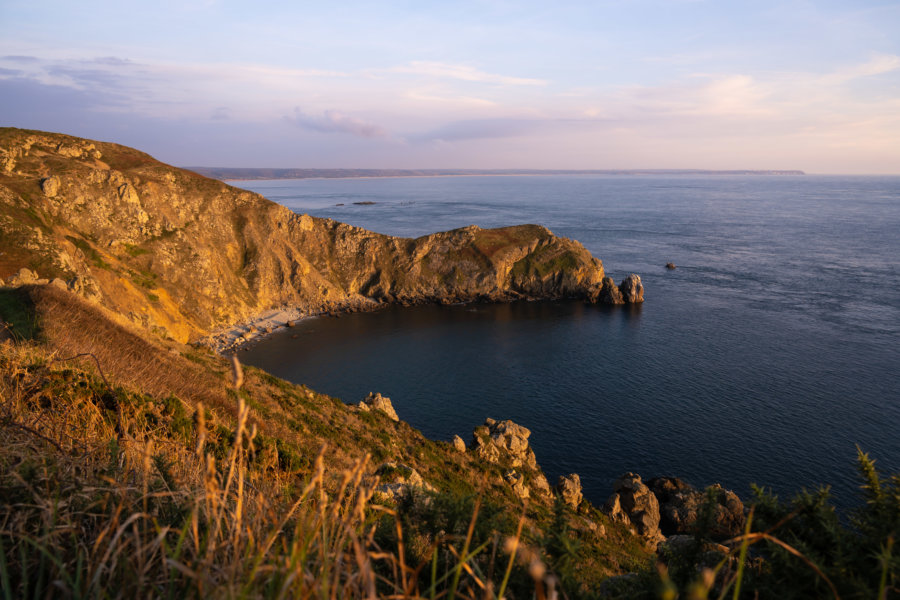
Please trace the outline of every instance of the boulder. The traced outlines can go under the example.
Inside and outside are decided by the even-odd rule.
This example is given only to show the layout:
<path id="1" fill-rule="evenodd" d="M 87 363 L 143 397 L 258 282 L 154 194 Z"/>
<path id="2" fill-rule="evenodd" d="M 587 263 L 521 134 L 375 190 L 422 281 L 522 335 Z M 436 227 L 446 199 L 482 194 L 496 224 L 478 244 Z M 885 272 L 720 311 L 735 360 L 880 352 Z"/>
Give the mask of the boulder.
<path id="1" fill-rule="evenodd" d="M 53 278 L 49 283 L 53 286 L 65 291 L 68 291 L 68 285 L 63 279 L 59 278 Z"/>
<path id="2" fill-rule="evenodd" d="M 667 263 L 666 264 L 666 269 L 671 270 L 672 270 L 676 269 L 676 265 L 674 263 L 670 262 L 669 262 Z"/>
<path id="3" fill-rule="evenodd" d="M 697 533 L 698 527 L 706 529 L 706 535 L 714 539 L 727 539 L 741 534 L 745 520 L 743 503 L 735 493 L 716 484 L 704 491 L 700 491 L 680 479 L 672 477 L 660 477 L 648 480 L 647 484 L 657 497 L 660 504 L 660 527 L 665 535 Z M 700 523 L 703 506 L 708 500 L 714 504 L 707 524 Z"/>
<path id="4" fill-rule="evenodd" d="M 639 535 L 651 542 L 656 543 L 664 539 L 659 529 L 660 516 L 658 500 L 649 487 L 642 482 L 639 475 L 632 473 L 626 473 L 614 483 L 614 493 L 606 503 L 607 513 L 615 520 L 613 513 L 621 511 L 625 513 Z"/>
<path id="5" fill-rule="evenodd" d="M 399 421 L 399 417 L 393 407 L 390 398 L 383 396 L 379 393 L 370 392 L 359 404 L 359 409 L 367 412 L 370 410 L 378 410 L 384 413 L 390 418 L 395 421 Z"/>
<path id="6" fill-rule="evenodd" d="M 560 476 L 556 487 L 556 491 L 567 505 L 576 510 L 580 504 L 583 498 L 582 485 L 578 474 L 573 473 L 567 476 Z"/>
<path id="7" fill-rule="evenodd" d="M 48 197 L 54 197 L 58 194 L 60 186 L 60 182 L 59 178 L 55 176 L 44 178 L 40 181 L 41 191 Z"/>
<path id="8" fill-rule="evenodd" d="M 619 290 L 625 303 L 633 304 L 643 302 L 643 294 L 644 292 L 640 277 L 635 274 L 629 274 L 619 286 Z"/>
<path id="9" fill-rule="evenodd" d="M 466 445 L 463 439 L 458 435 L 454 435 L 452 442 L 453 446 L 458 452 L 462 453 L 466 453 Z"/>

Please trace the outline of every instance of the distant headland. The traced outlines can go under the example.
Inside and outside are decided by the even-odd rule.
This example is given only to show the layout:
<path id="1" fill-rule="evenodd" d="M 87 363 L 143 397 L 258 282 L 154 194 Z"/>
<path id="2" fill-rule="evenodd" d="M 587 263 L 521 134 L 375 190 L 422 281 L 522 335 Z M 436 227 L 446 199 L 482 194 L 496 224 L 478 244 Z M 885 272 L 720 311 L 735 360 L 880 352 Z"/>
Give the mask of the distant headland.
<path id="1" fill-rule="evenodd" d="M 200 167 L 194 166 L 185 168 L 207 177 L 220 180 L 311 179 L 406 177 L 488 176 L 518 176 L 585 175 L 805 175 L 803 170 L 714 170 L 692 169 L 622 169 L 600 170 L 553 170 L 531 169 L 362 169 L 348 168 L 330 169 L 246 168 L 212 167 Z"/>

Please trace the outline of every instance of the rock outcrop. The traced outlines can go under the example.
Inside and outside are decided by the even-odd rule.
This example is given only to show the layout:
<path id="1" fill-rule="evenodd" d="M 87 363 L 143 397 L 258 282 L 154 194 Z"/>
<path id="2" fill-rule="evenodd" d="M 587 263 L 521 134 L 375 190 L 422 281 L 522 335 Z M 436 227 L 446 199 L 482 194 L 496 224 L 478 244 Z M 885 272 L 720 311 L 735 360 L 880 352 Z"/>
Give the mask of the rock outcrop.
<path id="1" fill-rule="evenodd" d="M 624 302 L 628 304 L 634 304 L 643 302 L 644 289 L 640 277 L 635 274 L 629 274 L 623 281 L 619 287 Z"/>
<path id="2" fill-rule="evenodd" d="M 474 430 L 471 448 L 474 454 L 485 461 L 511 468 L 504 477 L 513 487 L 514 491 L 522 498 L 527 498 L 530 494 L 529 489 L 543 498 L 550 498 L 550 487 L 544 475 L 539 469 L 534 453 L 529 444 L 530 430 L 509 420 L 499 421 L 488 418 L 483 425 Z"/>
<path id="3" fill-rule="evenodd" d="M 647 485 L 654 493 L 660 503 L 660 528 L 665 535 L 686 534 L 693 534 L 700 530 L 712 539 L 727 539 L 741 534 L 745 522 L 744 505 L 735 493 L 716 484 L 704 491 L 700 491 L 680 479 L 672 477 L 659 477 L 647 480 Z M 709 501 L 711 505 L 707 523 L 700 523 L 704 505 Z"/>
<path id="4" fill-rule="evenodd" d="M 411 239 L 382 235 L 334 221 L 297 214 L 258 195 L 159 162 L 144 153 L 123 146 L 34 131 L 0 127 L 0 278 L 6 278 L 25 266 L 41 263 L 43 277 L 70 280 L 76 276 L 96 282 L 97 299 L 107 308 L 181 341 L 192 341 L 276 307 L 302 307 L 304 314 L 371 309 L 389 303 L 504 301 L 522 298 L 582 298 L 609 301 L 598 293 L 604 274 L 603 265 L 576 241 L 558 237 L 542 226 L 526 225 L 486 230 L 473 226 Z"/>
<path id="5" fill-rule="evenodd" d="M 632 473 L 627 473 L 615 481 L 613 495 L 609 498 L 604 508 L 606 513 L 615 521 L 632 525 L 638 535 L 644 538 L 654 546 L 664 539 L 659 527 L 660 520 L 659 505 L 657 498 L 647 485 L 642 482 L 639 475 Z"/>
<path id="6" fill-rule="evenodd" d="M 615 305 L 626 304 L 635 304 L 643 302 L 643 286 L 640 277 L 635 274 L 630 274 L 617 286 L 611 277 L 604 277 L 601 281 L 600 286 L 594 289 L 589 296 L 588 301 L 595 303 Z"/>
<path id="7" fill-rule="evenodd" d="M 399 421 L 399 417 L 392 405 L 390 398 L 383 396 L 379 393 L 370 392 L 358 405 L 359 409 L 367 412 L 371 410 L 376 410 L 385 413 L 388 417 L 394 421 Z"/>
<path id="8" fill-rule="evenodd" d="M 567 476 L 560 476 L 555 489 L 565 503 L 572 509 L 577 510 L 583 499 L 582 487 L 580 475 L 573 473 Z"/>
<path id="9" fill-rule="evenodd" d="M 373 499 L 379 502 L 396 502 L 406 495 L 412 492 L 433 492 L 435 488 L 423 479 L 415 469 L 407 465 L 394 462 L 386 462 L 377 468 L 375 474 L 383 482 L 375 488 Z"/>

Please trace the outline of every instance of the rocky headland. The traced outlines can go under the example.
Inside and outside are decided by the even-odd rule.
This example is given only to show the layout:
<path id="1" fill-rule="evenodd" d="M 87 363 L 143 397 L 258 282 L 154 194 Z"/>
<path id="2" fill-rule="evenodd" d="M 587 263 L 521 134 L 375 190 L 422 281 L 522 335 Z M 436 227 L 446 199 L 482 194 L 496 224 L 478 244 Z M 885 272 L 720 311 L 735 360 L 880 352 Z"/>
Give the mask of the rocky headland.
<path id="1" fill-rule="evenodd" d="M 610 303 L 641 302 L 642 287 L 620 289 L 604 277 L 603 264 L 576 241 L 558 237 L 540 225 L 523 225 L 490 230 L 472 226 L 413 239 L 390 237 L 331 220 L 297 214 L 258 195 L 162 163 L 132 148 L 57 134 L 8 128 L 0 129 L 0 227 L 4 233 L 0 251 L 0 278 L 14 284 L 43 279 L 57 281 L 148 329 L 182 342 L 196 341 L 215 333 L 223 334 L 210 342 L 220 349 L 301 316 L 348 310 L 372 310 L 390 303 L 505 301 L 523 298 L 577 298 Z M 270 318 L 283 310 L 283 318 Z"/>

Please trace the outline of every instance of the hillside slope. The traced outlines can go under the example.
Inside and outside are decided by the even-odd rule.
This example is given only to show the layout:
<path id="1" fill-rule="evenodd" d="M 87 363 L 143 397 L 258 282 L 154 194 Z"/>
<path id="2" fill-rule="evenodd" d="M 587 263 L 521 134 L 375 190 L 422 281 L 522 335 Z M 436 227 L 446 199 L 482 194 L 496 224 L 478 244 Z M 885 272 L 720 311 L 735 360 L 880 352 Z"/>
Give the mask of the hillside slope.
<path id="1" fill-rule="evenodd" d="M 557 237 L 544 227 L 529 225 L 486 230 L 473 226 L 414 239 L 385 236 L 331 220 L 299 215 L 260 196 L 156 161 L 144 153 L 122 146 L 49 133 L 3 128 L 0 134 L 0 277 L 5 279 L 27 266 L 41 278 L 60 278 L 73 288 L 132 320 L 182 342 L 195 340 L 215 329 L 241 321 L 270 308 L 289 305 L 310 312 L 348 308 L 372 308 L 384 303 L 447 302 L 525 298 L 598 297 L 604 275 L 602 263 L 575 241 Z"/>

